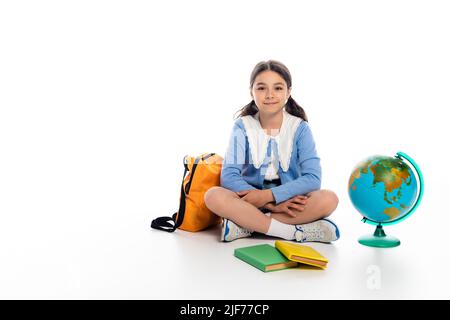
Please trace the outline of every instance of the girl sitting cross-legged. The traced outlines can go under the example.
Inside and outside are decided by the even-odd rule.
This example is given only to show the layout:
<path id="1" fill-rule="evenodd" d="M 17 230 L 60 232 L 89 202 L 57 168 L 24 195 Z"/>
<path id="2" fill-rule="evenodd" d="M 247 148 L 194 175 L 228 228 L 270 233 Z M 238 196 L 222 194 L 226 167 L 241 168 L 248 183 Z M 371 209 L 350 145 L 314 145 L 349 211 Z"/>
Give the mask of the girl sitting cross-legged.
<path id="1" fill-rule="evenodd" d="M 213 212 L 223 218 L 221 241 L 229 241 L 250 236 L 254 231 L 276 237 L 302 242 L 315 241 L 328 243 L 339 239 L 339 231 L 335 223 L 327 218 L 338 206 L 338 198 L 334 192 L 321 189 L 321 172 L 320 159 L 317 154 L 314 139 L 304 111 L 291 96 L 291 76 L 287 67 L 278 61 L 270 60 L 256 65 L 251 75 L 250 90 L 252 101 L 240 110 L 240 114 L 234 125 L 222 168 L 221 177 L 221 187 L 213 187 L 207 191 L 204 198 L 207 207 Z"/>

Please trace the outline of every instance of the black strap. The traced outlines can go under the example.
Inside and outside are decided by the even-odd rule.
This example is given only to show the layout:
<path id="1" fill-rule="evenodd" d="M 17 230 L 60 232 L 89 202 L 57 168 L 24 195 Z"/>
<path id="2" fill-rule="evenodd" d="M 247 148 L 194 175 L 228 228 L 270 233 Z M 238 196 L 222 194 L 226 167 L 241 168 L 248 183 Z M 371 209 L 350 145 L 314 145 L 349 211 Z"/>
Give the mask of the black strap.
<path id="1" fill-rule="evenodd" d="M 180 222 L 179 216 L 176 220 L 177 212 L 176 212 L 170 217 L 165 216 L 154 219 L 151 223 L 151 228 L 163 231 L 169 232 L 173 232 L 182 224 L 182 219 Z M 181 185 L 181 193 L 180 204 L 178 212 L 183 212 L 183 217 L 184 219 L 185 202 L 184 181 L 187 171 L 188 173 L 188 168 L 186 163 L 184 160 L 185 171 L 184 169 L 183 177 Z"/>
<path id="2" fill-rule="evenodd" d="M 203 161 L 209 158 L 210 157 L 215 155 L 215 153 L 211 153 L 207 154 L 203 156 L 202 155 L 202 159 Z"/>
<path id="3" fill-rule="evenodd" d="M 186 195 L 189 194 L 190 187 L 194 176 L 195 171 L 200 160 L 205 160 L 214 155 L 216 153 L 211 153 L 200 157 L 196 158 L 192 169 L 188 183 L 186 184 L 186 188 L 184 188 L 184 180 L 189 169 L 186 162 L 186 157 L 184 157 L 183 162 L 185 168 L 181 185 L 181 194 L 179 208 L 178 212 L 176 212 L 170 217 L 161 217 L 154 219 L 151 223 L 152 228 L 168 232 L 174 232 L 182 223 L 184 219 L 185 213 L 186 199 Z"/>
<path id="4" fill-rule="evenodd" d="M 163 231 L 172 232 L 176 230 L 175 226 L 174 221 L 176 214 L 176 213 L 171 217 L 161 217 L 154 219 L 151 223 L 151 227 L 155 229 L 161 230 Z"/>

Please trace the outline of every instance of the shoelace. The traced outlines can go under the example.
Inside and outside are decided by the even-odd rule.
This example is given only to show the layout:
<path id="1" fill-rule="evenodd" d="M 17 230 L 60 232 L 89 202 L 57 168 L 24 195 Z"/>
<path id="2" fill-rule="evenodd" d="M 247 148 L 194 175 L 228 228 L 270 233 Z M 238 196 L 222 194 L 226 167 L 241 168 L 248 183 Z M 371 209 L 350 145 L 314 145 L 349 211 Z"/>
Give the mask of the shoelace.
<path id="1" fill-rule="evenodd" d="M 302 232 L 302 241 L 308 240 L 310 241 L 314 241 L 321 240 L 325 237 L 325 233 L 322 228 L 321 229 L 318 225 L 314 225 L 312 226 L 311 226 L 305 230 L 305 228 L 301 226 L 296 226 L 296 229 L 301 232 Z"/>
<path id="2" fill-rule="evenodd" d="M 309 239 L 310 240 L 320 240 L 324 238 L 324 232 L 320 230 L 316 230 L 312 231 L 308 231 L 303 233 L 303 240 Z"/>
<path id="3" fill-rule="evenodd" d="M 249 235 L 250 233 L 247 229 L 239 227 L 237 227 L 236 230 L 236 237 L 245 236 Z"/>

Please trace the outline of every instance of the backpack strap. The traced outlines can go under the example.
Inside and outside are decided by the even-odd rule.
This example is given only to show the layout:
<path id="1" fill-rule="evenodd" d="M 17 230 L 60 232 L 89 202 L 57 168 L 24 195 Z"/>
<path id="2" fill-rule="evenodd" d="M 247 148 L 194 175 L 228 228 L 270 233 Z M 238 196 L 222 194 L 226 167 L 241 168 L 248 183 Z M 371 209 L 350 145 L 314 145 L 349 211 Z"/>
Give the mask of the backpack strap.
<path id="1" fill-rule="evenodd" d="M 178 212 L 176 212 L 170 217 L 161 217 L 154 219 L 151 223 L 151 227 L 158 230 L 169 232 L 174 232 L 182 224 L 185 215 L 186 197 L 189 193 L 190 188 L 194 175 L 195 171 L 200 160 L 205 160 L 210 157 L 216 153 L 211 153 L 196 158 L 194 162 L 189 180 L 186 184 L 186 187 L 184 187 L 184 182 L 186 174 L 189 170 L 186 160 L 186 155 L 183 160 L 185 169 L 184 172 L 181 187 L 181 194 L 179 208 Z"/>

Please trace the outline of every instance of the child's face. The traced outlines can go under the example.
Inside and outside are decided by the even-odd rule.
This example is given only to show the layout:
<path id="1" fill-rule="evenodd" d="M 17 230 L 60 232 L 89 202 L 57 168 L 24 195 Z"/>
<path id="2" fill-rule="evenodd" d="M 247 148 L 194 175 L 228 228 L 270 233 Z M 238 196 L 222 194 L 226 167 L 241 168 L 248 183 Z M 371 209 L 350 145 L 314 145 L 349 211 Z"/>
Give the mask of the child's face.
<path id="1" fill-rule="evenodd" d="M 273 71 L 267 70 L 258 74 L 251 89 L 251 95 L 255 102 L 258 108 L 260 113 L 269 114 L 274 114 L 281 111 L 289 97 L 291 89 L 287 87 L 285 80 L 277 73 Z"/>

